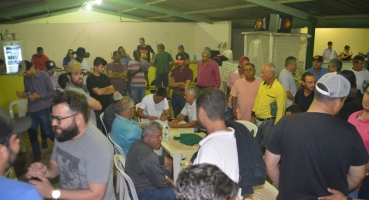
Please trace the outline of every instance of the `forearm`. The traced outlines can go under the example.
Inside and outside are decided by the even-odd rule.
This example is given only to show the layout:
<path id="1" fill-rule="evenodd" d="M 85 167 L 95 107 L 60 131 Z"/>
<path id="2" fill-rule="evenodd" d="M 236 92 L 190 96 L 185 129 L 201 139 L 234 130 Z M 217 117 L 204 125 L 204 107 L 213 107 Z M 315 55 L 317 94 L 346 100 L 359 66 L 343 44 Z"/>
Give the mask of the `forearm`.
<path id="1" fill-rule="evenodd" d="M 232 104 L 232 110 L 236 110 L 237 97 L 230 96 L 231 99 L 232 97 L 232 102 L 231 100 Z"/>
<path id="2" fill-rule="evenodd" d="M 280 173 L 279 167 L 280 166 L 276 165 L 272 167 L 267 166 L 267 173 L 269 177 L 273 182 L 274 185 L 278 188 L 279 181 L 279 177 Z"/>
<path id="3" fill-rule="evenodd" d="M 175 128 L 193 128 L 197 127 L 198 124 L 197 121 L 193 121 L 183 124 L 177 124 L 174 126 L 172 127 Z"/>
<path id="4" fill-rule="evenodd" d="M 173 88 L 177 88 L 178 86 L 178 88 L 183 84 L 185 83 L 183 82 L 173 82 L 175 81 L 169 83 L 169 87 Z"/>
<path id="5" fill-rule="evenodd" d="M 151 116 L 147 115 L 146 115 L 141 112 L 137 112 L 136 114 L 138 118 L 139 117 L 143 119 L 147 119 Z"/>
<path id="6" fill-rule="evenodd" d="M 105 94 L 105 95 L 109 95 L 114 93 L 115 91 L 114 87 L 112 86 L 114 85 L 110 85 L 109 87 L 108 85 L 108 89 L 106 93 Z"/>
<path id="7" fill-rule="evenodd" d="M 105 192 L 103 194 L 95 193 L 89 189 L 75 190 L 70 190 L 60 189 L 61 195 L 59 199 L 74 200 L 72 199 L 81 200 L 98 199 L 103 199 Z"/>
<path id="8" fill-rule="evenodd" d="M 294 97 L 290 91 L 285 92 L 287 93 L 287 98 L 293 101 L 294 101 Z"/>
<path id="9" fill-rule="evenodd" d="M 48 166 L 47 165 L 47 170 L 44 176 L 46 177 L 44 178 L 51 179 L 52 179 L 58 176 L 59 176 L 59 170 L 57 165 L 55 161 L 50 160 Z"/>

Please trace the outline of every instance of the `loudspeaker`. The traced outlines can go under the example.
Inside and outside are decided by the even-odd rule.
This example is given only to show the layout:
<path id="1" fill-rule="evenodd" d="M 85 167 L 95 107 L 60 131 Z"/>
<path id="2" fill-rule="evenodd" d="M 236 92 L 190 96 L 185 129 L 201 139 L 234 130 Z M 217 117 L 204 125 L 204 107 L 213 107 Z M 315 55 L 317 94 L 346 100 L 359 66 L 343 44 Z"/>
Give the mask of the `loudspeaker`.
<path id="1" fill-rule="evenodd" d="M 269 27 L 269 24 L 270 16 L 267 16 L 263 18 L 259 17 L 255 20 L 255 31 L 268 31 Z"/>
<path id="2" fill-rule="evenodd" d="M 279 26 L 277 32 L 288 33 L 292 32 L 291 31 L 293 17 L 291 16 L 280 16 L 279 19 Z"/>

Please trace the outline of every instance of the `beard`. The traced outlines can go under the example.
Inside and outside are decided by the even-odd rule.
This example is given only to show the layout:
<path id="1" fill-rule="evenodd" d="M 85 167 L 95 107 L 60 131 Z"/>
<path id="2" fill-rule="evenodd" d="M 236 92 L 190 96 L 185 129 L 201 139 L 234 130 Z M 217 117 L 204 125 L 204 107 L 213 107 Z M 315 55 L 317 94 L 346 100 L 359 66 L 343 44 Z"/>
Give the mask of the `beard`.
<path id="1" fill-rule="evenodd" d="M 64 142 L 69 140 L 73 138 L 79 134 L 79 131 L 77 126 L 74 120 L 71 125 L 71 126 L 67 127 L 69 128 L 63 129 L 56 126 L 53 127 L 56 129 L 60 129 L 61 131 L 61 133 L 59 134 L 55 134 L 56 138 L 59 142 Z"/>
<path id="2" fill-rule="evenodd" d="M 83 77 L 82 79 L 78 79 L 75 83 L 72 79 L 71 82 L 76 86 L 81 87 L 83 83 Z M 80 84 L 79 81 L 81 80 L 82 80 Z"/>

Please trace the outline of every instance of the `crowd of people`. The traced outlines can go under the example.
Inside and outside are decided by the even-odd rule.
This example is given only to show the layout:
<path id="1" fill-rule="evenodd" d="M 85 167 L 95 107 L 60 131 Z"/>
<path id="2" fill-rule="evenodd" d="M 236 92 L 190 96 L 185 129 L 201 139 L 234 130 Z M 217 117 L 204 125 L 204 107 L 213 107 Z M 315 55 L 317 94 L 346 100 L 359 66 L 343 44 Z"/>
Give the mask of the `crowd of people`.
<path id="1" fill-rule="evenodd" d="M 133 181 L 139 199 L 236 199 L 253 193 L 253 186 L 262 185 L 268 176 L 279 190 L 278 199 L 345 199 L 353 197 L 368 198 L 369 180 L 366 176 L 369 150 L 369 73 L 364 67 L 365 57 L 358 55 L 352 58 L 352 70 L 342 70 L 342 60 L 319 55 L 314 56 L 312 66 L 301 76 L 301 83 L 297 83 L 294 74 L 298 61 L 293 55 L 285 58 L 285 68 L 278 73 L 273 63 L 266 63 L 261 69 L 261 79 L 257 78 L 255 66 L 247 56 L 239 57 L 238 68 L 229 74 L 227 82 L 229 97 L 219 89 L 221 82 L 218 63 L 211 58 L 211 50 L 207 47 L 202 50 L 202 59 L 198 63 L 198 81 L 193 80 L 193 72 L 189 67 L 190 59 L 182 44 L 178 46 L 178 53 L 174 60 L 162 44 L 157 44 L 157 53 L 141 38 L 131 60 L 122 46 L 113 52 L 110 64 L 101 57 L 95 57 L 92 72 L 84 59 L 90 55 L 82 46 L 75 51 L 70 49 L 63 62 L 64 74 L 55 73 L 56 64 L 43 54 L 43 50 L 40 46 L 30 62 L 25 60 L 20 63 L 18 73 L 24 76 L 24 91 L 16 92 L 17 97 L 28 99 L 28 116 L 14 121 L 0 108 L 0 160 L 0 170 L 1 176 L 13 164 L 19 150 L 19 141 L 15 135 L 28 129 L 34 159 L 25 176 L 32 186 L 0 178 L 0 193 L 11 199 L 20 199 L 29 194 L 34 199 L 48 198 L 61 199 L 116 199 L 113 184 L 113 162 L 114 150 L 108 136 L 121 148 L 126 159 L 125 172 Z M 163 126 L 157 121 L 166 121 L 170 128 L 203 128 L 208 135 L 199 143 L 199 151 L 195 153 L 188 168 L 181 172 L 175 184 L 172 179 L 173 160 L 168 156 L 158 156 L 153 150 L 160 148 L 163 137 Z M 54 142 L 51 158 L 47 165 L 40 163 L 41 157 L 40 144 L 37 138 L 39 124 L 43 148 L 47 148 L 49 139 Z M 156 68 L 156 90 L 153 94 L 145 95 L 149 85 L 147 74 L 150 65 Z M 233 120 L 245 120 L 256 124 L 258 128 L 256 137 L 243 125 Z M 49 180 L 59 175 L 60 189 L 53 187 Z M 322 67 L 323 62 L 328 59 L 328 69 Z M 170 111 L 171 103 L 174 116 Z M 190 84 L 195 81 L 196 87 Z"/>

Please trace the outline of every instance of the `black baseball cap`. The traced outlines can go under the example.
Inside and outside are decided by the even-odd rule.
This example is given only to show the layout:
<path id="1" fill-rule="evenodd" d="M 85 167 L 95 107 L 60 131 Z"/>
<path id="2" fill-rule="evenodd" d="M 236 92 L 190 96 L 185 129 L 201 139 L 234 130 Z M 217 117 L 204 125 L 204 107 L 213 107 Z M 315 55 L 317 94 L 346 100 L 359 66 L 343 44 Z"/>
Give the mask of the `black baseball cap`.
<path id="1" fill-rule="evenodd" d="M 15 119 L 15 120 L 10 117 L 8 113 L 6 113 L 4 109 L 0 107 L 0 141 L 4 141 L 4 139 L 8 138 L 10 135 L 15 134 L 19 134 L 27 130 L 31 125 L 31 120 L 28 116 Z"/>

